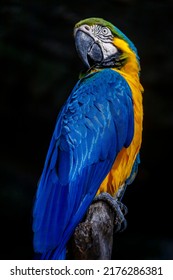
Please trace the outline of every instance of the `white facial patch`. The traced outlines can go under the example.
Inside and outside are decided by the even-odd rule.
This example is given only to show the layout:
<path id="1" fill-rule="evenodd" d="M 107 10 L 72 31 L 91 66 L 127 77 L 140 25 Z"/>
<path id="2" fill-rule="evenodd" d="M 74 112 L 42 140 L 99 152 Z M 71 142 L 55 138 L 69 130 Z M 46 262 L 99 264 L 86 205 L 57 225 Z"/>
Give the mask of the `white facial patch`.
<path id="1" fill-rule="evenodd" d="M 117 48 L 111 43 L 105 42 L 107 43 L 100 41 L 100 46 L 101 46 L 104 59 L 106 59 L 111 56 L 118 52 Z"/>
<path id="2" fill-rule="evenodd" d="M 112 42 L 113 40 L 113 35 L 109 28 L 99 25 L 93 25 L 92 27 L 91 25 L 91 30 L 92 34 L 95 39 L 95 42 L 98 43 L 102 50 L 104 60 L 111 56 L 118 52 L 118 49 L 114 46 Z"/>

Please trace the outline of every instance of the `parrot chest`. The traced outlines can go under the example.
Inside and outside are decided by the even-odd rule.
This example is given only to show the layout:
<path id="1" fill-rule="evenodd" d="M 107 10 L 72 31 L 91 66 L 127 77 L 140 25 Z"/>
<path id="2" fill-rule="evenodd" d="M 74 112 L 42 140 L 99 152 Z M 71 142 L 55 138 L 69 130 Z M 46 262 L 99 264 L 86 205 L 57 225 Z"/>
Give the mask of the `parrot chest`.
<path id="1" fill-rule="evenodd" d="M 139 81 L 140 80 L 133 80 L 133 78 L 128 76 L 121 73 L 124 77 L 128 83 L 131 89 L 132 93 L 133 102 L 134 110 L 134 135 L 132 140 L 130 144 L 127 148 L 123 147 L 122 149 L 118 154 L 110 171 L 106 177 L 103 181 L 97 193 L 98 194 L 102 192 L 107 192 L 114 196 L 116 195 L 119 189 L 123 186 L 125 182 L 129 177 L 131 173 L 136 157 L 138 154 L 141 146 L 142 138 L 142 129 L 143 115 L 142 96 L 141 91 L 142 93 L 143 89 Z"/>

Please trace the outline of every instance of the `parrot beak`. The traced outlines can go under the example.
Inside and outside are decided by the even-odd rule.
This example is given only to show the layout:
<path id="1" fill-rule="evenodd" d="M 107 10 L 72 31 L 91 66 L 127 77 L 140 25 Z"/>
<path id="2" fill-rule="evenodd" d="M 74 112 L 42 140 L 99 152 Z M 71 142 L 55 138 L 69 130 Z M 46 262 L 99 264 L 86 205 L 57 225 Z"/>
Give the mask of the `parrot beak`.
<path id="1" fill-rule="evenodd" d="M 75 41 L 76 49 L 80 57 L 86 66 L 88 68 L 89 68 L 94 65 L 101 62 L 103 58 L 102 50 L 98 43 L 96 43 L 94 39 L 88 34 L 79 28 L 75 31 L 74 37 L 75 35 Z"/>

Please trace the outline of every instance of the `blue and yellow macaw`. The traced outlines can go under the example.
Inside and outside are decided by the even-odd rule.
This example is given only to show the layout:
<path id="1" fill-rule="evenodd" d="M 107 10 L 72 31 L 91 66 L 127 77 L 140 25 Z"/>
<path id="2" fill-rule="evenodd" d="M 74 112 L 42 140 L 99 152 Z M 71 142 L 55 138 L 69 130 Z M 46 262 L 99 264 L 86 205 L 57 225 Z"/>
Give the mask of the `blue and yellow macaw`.
<path id="1" fill-rule="evenodd" d="M 74 33 L 76 48 L 79 55 L 86 67 L 86 71 L 80 77 L 68 99 L 60 111 L 50 144 L 42 174 L 38 186 L 33 213 L 34 249 L 41 259 L 64 259 L 66 255 L 66 246 L 71 236 L 95 197 L 107 194 L 114 200 L 118 199 L 126 185 L 131 183 L 136 175 L 142 138 L 142 126 L 143 116 L 142 95 L 143 89 L 139 79 L 140 66 L 137 51 L 134 45 L 120 30 L 110 23 L 100 18 L 90 18 L 81 21 L 75 25 Z"/>

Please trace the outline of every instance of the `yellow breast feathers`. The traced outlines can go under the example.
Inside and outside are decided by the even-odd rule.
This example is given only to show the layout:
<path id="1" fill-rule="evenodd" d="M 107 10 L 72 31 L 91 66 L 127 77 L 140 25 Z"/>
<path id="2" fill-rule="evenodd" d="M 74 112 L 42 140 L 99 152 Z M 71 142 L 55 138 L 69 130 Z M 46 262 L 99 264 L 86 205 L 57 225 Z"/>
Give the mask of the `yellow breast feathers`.
<path id="1" fill-rule="evenodd" d="M 125 65 L 121 70 L 113 69 L 122 75 L 125 79 L 131 88 L 133 101 L 134 111 L 134 136 L 132 141 L 128 148 L 123 148 L 118 154 L 110 172 L 108 174 L 102 183 L 97 193 L 98 194 L 102 192 L 107 192 L 114 196 L 130 175 L 132 170 L 133 165 L 140 148 L 142 140 L 142 127 L 143 115 L 142 96 L 143 88 L 139 80 L 139 75 L 140 67 L 133 52 L 127 47 L 127 43 L 117 38 L 116 39 L 116 45 L 119 43 L 123 49 L 127 49 L 128 55 L 128 61 Z"/>

